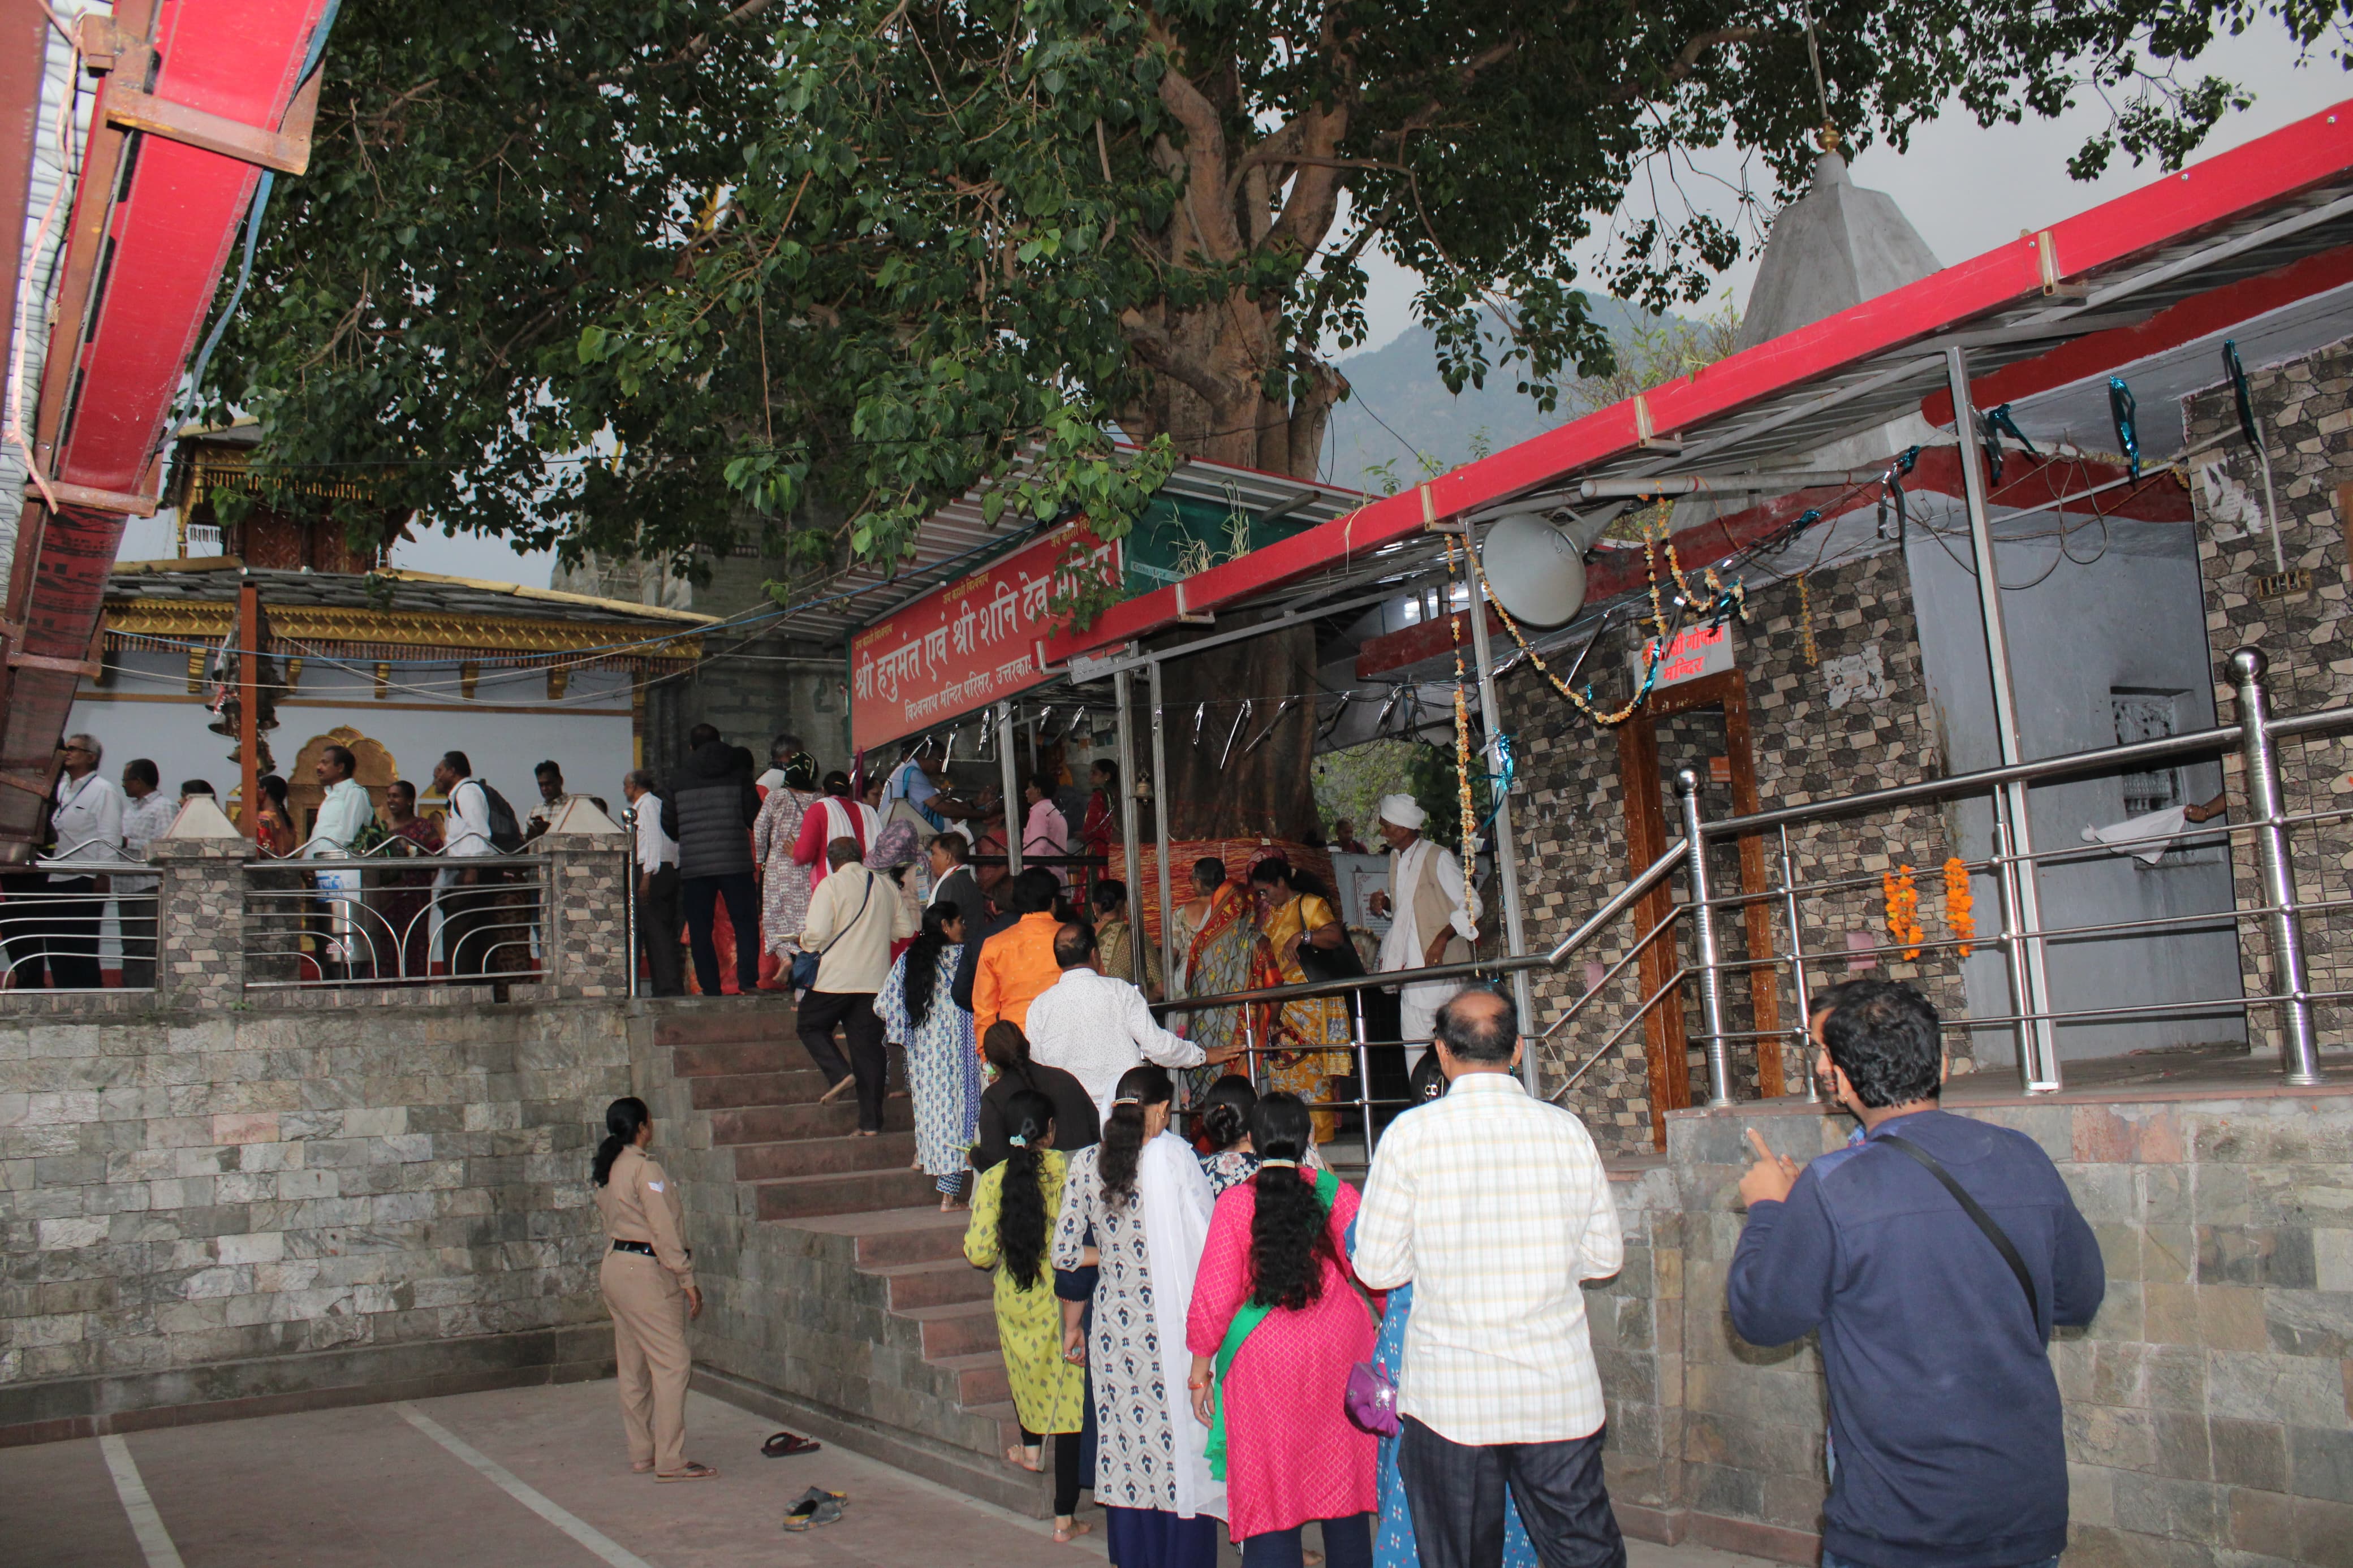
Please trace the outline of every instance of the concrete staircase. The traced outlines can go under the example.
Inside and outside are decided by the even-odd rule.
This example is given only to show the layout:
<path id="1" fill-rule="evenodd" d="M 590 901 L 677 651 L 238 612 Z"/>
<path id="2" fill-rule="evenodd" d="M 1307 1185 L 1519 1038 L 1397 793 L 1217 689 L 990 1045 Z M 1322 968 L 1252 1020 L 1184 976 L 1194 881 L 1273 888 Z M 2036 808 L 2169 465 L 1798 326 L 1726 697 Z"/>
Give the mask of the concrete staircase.
<path id="1" fill-rule="evenodd" d="M 764 1000 L 654 1014 L 651 1063 L 672 1079 L 665 1101 L 684 1100 L 688 1143 L 709 1153 L 695 1163 L 704 1183 L 732 1183 L 739 1237 L 728 1273 L 712 1279 L 712 1307 L 697 1334 L 698 1375 L 713 1393 L 771 1414 L 781 1423 L 861 1450 L 1025 1513 L 1048 1511 L 1043 1479 L 1011 1469 L 1001 1457 L 1018 1434 L 991 1300 L 991 1278 L 963 1259 L 965 1211 L 940 1212 L 934 1178 L 913 1169 L 912 1105 L 894 1068 L 881 1137 L 857 1139 L 854 1098 L 818 1104 L 826 1085 L 795 1037 L 790 1007 Z M 690 1203 L 728 1208 L 726 1194 L 689 1191 Z"/>

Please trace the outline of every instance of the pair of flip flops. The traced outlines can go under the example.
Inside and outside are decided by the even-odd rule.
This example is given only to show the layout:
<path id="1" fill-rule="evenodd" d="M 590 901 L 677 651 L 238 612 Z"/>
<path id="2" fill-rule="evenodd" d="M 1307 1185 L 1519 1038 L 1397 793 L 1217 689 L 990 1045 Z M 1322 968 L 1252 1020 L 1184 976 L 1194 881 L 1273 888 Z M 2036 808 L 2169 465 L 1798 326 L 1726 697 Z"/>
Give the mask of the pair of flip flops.
<path id="1" fill-rule="evenodd" d="M 785 1516 L 782 1526 L 787 1532 L 802 1532 L 816 1527 L 838 1522 L 842 1517 L 847 1494 L 811 1486 Z"/>
<path id="2" fill-rule="evenodd" d="M 815 1440 L 798 1436 L 788 1431 L 778 1431 L 765 1441 L 761 1450 L 765 1457 L 776 1458 L 793 1457 L 818 1451 L 823 1446 Z"/>

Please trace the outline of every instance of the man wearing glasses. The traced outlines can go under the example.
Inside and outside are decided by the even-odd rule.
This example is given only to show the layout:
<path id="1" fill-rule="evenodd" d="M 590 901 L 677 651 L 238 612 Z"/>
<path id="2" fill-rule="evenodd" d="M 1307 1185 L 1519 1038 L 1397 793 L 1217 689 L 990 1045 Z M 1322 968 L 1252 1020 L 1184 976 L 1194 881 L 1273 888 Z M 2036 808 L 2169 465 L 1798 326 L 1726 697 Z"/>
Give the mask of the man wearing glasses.
<path id="1" fill-rule="evenodd" d="M 79 868 L 121 861 L 123 801 L 115 785 L 99 772 L 103 752 L 95 738 L 84 732 L 67 736 L 62 748 L 62 772 L 56 787 L 54 860 L 76 863 L 76 869 L 52 872 L 49 878 L 47 958 L 52 984 L 60 989 L 98 989 L 101 985 L 98 938 L 111 884 L 107 874 Z"/>

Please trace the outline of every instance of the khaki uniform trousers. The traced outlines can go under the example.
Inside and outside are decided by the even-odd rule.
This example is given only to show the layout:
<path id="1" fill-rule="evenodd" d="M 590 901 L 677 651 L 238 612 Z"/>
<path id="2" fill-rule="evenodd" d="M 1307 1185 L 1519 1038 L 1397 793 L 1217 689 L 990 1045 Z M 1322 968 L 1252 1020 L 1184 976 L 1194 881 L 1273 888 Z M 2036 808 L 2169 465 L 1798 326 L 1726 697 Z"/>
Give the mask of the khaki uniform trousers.
<path id="1" fill-rule="evenodd" d="M 684 1408 L 691 1363 L 686 1337 L 687 1304 L 683 1287 L 654 1258 L 608 1249 L 600 1268 L 600 1288 L 614 1321 L 619 1395 L 631 1463 L 653 1462 L 656 1474 L 673 1474 L 683 1468 Z"/>

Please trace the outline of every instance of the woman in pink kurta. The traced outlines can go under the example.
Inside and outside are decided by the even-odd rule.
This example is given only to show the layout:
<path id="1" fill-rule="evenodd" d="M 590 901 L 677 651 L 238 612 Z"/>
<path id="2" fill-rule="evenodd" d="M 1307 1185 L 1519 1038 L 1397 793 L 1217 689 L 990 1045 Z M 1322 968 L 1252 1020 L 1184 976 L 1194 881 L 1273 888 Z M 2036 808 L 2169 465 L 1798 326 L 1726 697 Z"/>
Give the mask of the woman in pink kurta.
<path id="1" fill-rule="evenodd" d="M 1218 1198 L 1187 1320 L 1193 1399 L 1205 1422 L 1222 1403 L 1229 1524 L 1237 1543 L 1266 1535 L 1245 1561 L 1298 1562 L 1298 1531 L 1307 1521 L 1321 1521 L 1330 1568 L 1370 1563 L 1370 1514 L 1377 1505 L 1377 1440 L 1347 1418 L 1344 1397 L 1351 1368 L 1374 1353 L 1375 1324 L 1346 1266 L 1344 1237 L 1360 1202 L 1354 1186 L 1297 1165 L 1311 1145 L 1312 1115 L 1296 1095 L 1277 1092 L 1261 1100 L 1250 1116 L 1252 1142 L 1263 1160 L 1257 1175 Z M 1234 1321 L 1256 1302 L 1270 1306 L 1219 1374 L 1220 1352 Z M 1260 1278 L 1259 1259 L 1268 1259 L 1269 1278 Z"/>

